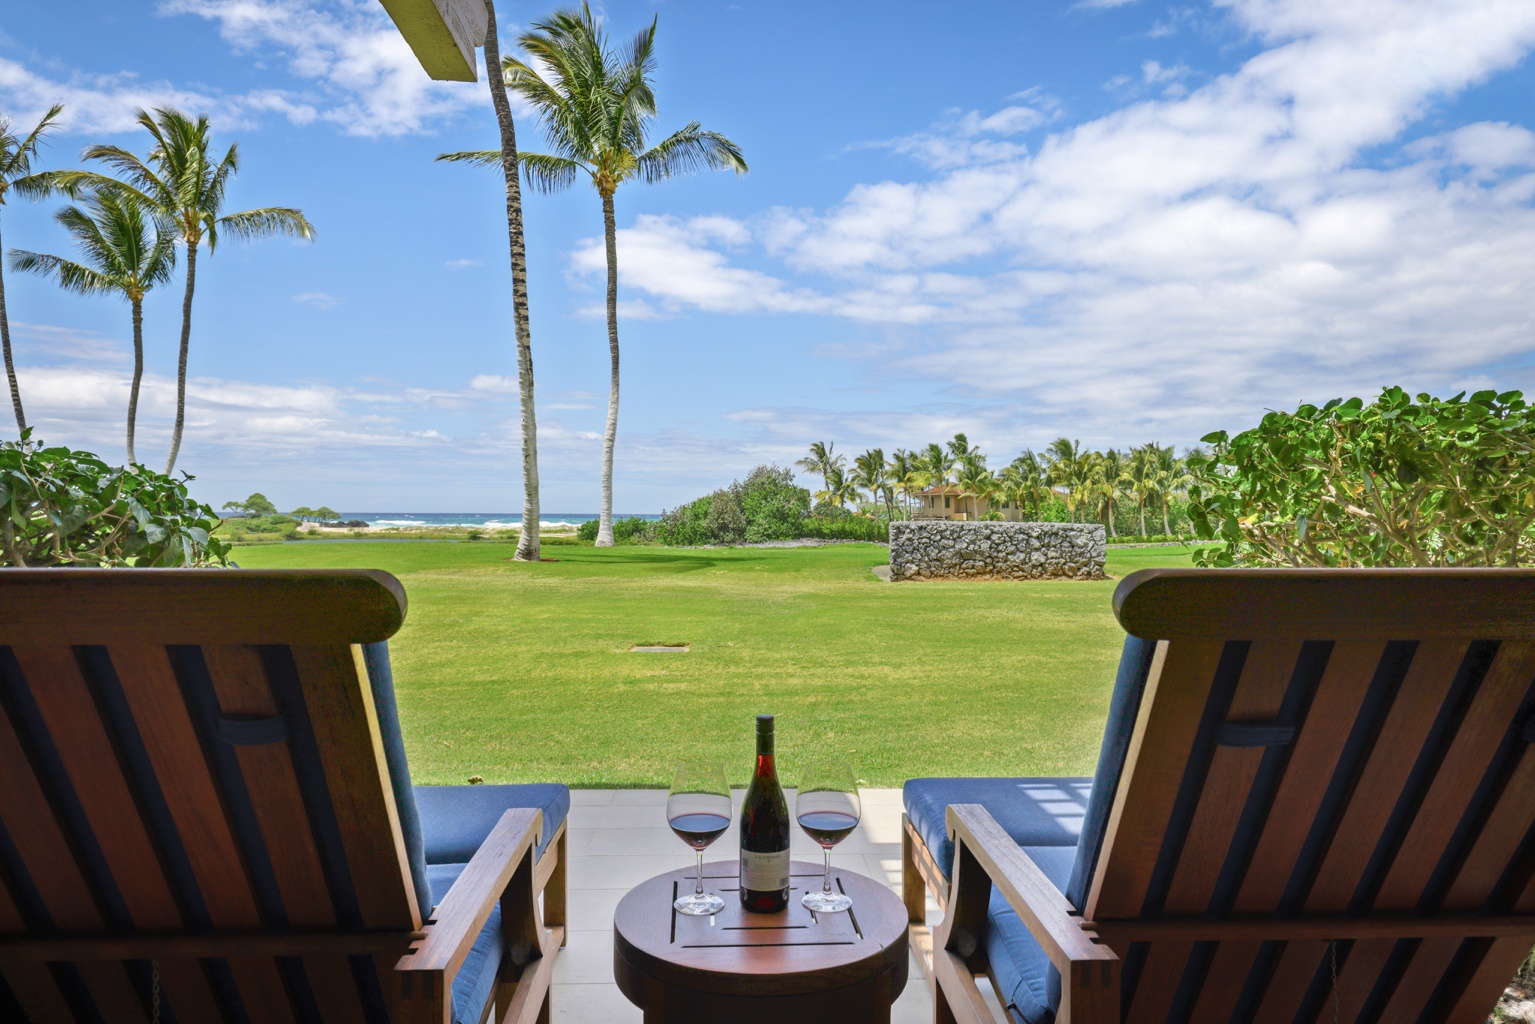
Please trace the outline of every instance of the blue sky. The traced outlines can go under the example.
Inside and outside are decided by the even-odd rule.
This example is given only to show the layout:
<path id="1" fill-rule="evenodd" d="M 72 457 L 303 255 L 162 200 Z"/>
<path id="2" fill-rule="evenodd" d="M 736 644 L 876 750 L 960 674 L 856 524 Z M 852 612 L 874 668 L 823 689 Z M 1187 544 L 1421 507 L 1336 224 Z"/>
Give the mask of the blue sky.
<path id="1" fill-rule="evenodd" d="M 696 119 L 740 143 L 753 170 L 626 187 L 618 196 L 625 373 L 614 503 L 620 512 L 654 512 L 726 483 L 761 461 L 792 462 L 815 439 L 846 449 L 915 447 L 963 429 L 999 462 L 1065 433 L 1092 446 L 1191 442 L 1215 428 L 1241 429 L 1270 409 L 1397 384 L 1446 394 L 1466 387 L 1535 388 L 1535 133 L 1535 6 L 1524 0 L 1251 0 L 929 4 L 664 1 L 602 5 L 615 36 L 625 37 L 659 13 L 659 131 Z M 261 489 L 280 504 L 425 511 L 518 509 L 521 501 L 509 288 L 498 182 L 491 172 L 433 164 L 437 152 L 495 144 L 485 84 L 428 83 L 374 0 L 77 0 L 65 25 L 52 4 L 10 4 L 0 27 L 0 111 L 25 124 L 55 99 L 69 106 L 44 162 L 65 167 L 92 141 L 144 148 L 130 111 L 167 103 L 213 116 L 219 139 L 243 150 L 232 206 L 298 205 L 318 227 L 317 242 L 229 243 L 200 265 L 188 433 L 180 465 L 214 504 Z M 607 371 L 597 198 L 585 185 L 566 195 L 525 197 L 545 510 L 595 510 Z M 129 338 L 126 303 L 68 296 L 42 281 L 6 274 L 9 306 L 29 414 L 47 439 L 120 457 Z M 149 379 L 138 442 L 153 464 L 168 441 L 180 283 L 146 304 Z M 11 202 L 0 214 L 5 246 L 66 253 L 50 203 Z M 549 8 L 501 1 L 503 38 Z M 539 149 L 538 123 L 522 116 L 519 143 Z"/>

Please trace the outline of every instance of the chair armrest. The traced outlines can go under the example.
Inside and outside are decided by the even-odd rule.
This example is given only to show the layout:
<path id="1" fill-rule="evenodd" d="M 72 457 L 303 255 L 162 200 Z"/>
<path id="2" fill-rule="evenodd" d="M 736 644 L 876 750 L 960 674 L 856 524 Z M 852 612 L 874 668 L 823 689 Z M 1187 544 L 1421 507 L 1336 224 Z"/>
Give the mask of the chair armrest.
<path id="1" fill-rule="evenodd" d="M 431 920 L 424 927 L 425 937 L 412 951 L 396 963 L 396 972 L 439 972 L 451 977 L 463 962 L 496 905 L 506 891 L 517 868 L 527 858 L 531 877 L 531 857 L 541 831 L 542 812 L 535 809 L 510 809 L 503 814 L 436 909 Z"/>
<path id="2" fill-rule="evenodd" d="M 970 889 L 964 914 L 957 908 L 945 922 L 946 932 L 952 919 L 958 929 L 974 930 L 972 921 L 984 922 L 990 885 L 996 885 L 1063 977 L 1071 977 L 1074 964 L 1113 963 L 1119 958 L 1111 949 L 1095 941 L 1096 935 L 1084 930 L 1080 919 L 1064 896 L 981 804 L 949 805 L 946 816 L 947 828 L 955 844 L 951 908 L 960 902 L 962 889 Z M 983 874 L 978 880 L 971 865 Z"/>

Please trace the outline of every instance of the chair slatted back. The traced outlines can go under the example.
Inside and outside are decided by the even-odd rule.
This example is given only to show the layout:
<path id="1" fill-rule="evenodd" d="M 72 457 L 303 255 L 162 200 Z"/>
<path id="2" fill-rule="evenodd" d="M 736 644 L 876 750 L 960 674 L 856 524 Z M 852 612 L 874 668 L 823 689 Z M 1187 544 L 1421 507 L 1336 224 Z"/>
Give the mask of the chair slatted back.
<path id="1" fill-rule="evenodd" d="M 0 570 L 0 1020 L 150 1022 L 158 990 L 162 1022 L 386 1022 L 388 973 L 421 924 L 359 644 L 384 640 L 399 628 L 405 600 L 397 581 L 383 573 L 215 570 Z"/>
<path id="2" fill-rule="evenodd" d="M 1129 633 L 1158 643 L 1084 912 L 1122 959 L 1123 1013 L 1128 1021 L 1378 1022 L 1481 1021 L 1535 941 L 1535 934 L 1477 934 L 1474 927 L 1425 935 L 1424 919 L 1535 915 L 1535 572 L 1520 570 L 1148 571 L 1127 578 L 1115 594 L 1116 613 Z M 1196 940 L 1156 922 L 1280 921 L 1265 933 L 1206 928 Z M 1281 922 L 1318 920 L 1352 936 L 1338 939 Z"/>

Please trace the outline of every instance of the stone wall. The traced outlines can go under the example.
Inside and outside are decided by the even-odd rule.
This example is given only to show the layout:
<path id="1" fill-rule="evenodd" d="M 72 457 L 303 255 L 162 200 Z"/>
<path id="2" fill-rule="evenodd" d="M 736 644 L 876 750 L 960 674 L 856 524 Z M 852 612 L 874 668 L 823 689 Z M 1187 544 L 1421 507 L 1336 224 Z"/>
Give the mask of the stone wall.
<path id="1" fill-rule="evenodd" d="M 893 581 L 948 578 L 1063 579 L 1099 580 L 1105 578 L 1106 536 L 1102 525 L 1025 522 L 916 520 L 890 523 L 890 577 Z"/>

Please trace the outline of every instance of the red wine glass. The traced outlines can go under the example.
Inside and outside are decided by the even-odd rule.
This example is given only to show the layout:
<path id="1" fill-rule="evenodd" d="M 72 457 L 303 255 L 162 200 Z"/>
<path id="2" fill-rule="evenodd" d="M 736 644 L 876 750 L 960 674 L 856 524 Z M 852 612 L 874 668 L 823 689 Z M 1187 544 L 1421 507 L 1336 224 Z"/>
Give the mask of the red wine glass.
<path id="1" fill-rule="evenodd" d="M 703 885 L 703 851 L 728 829 L 732 813 L 732 800 L 722 765 L 710 763 L 684 763 L 678 767 L 667 801 L 667 819 L 674 833 L 695 851 L 697 859 L 695 892 L 676 899 L 674 909 L 681 913 L 694 916 L 711 916 L 722 910 L 725 904 L 718 894 L 705 891 Z"/>
<path id="2" fill-rule="evenodd" d="M 851 897 L 831 890 L 830 851 L 857 827 L 861 814 L 861 805 L 855 777 L 847 765 L 824 761 L 810 764 L 802 777 L 796 798 L 796 819 L 803 830 L 822 847 L 824 858 L 823 890 L 806 892 L 801 902 L 806 908 L 819 913 L 846 912 L 852 905 Z"/>

